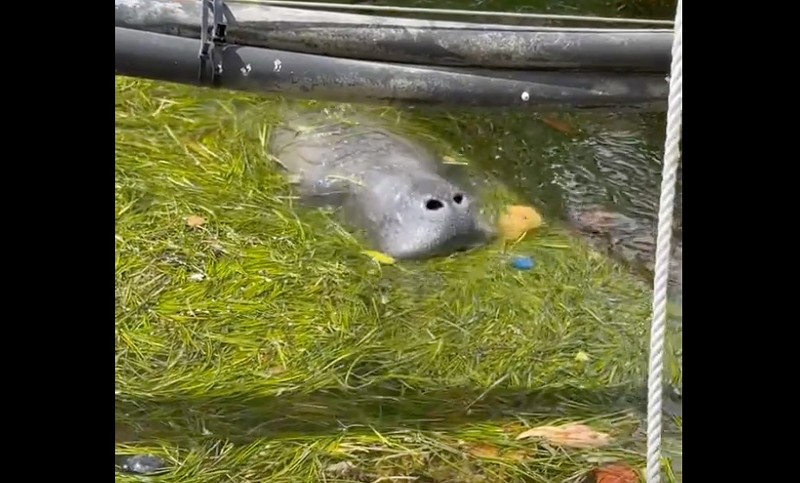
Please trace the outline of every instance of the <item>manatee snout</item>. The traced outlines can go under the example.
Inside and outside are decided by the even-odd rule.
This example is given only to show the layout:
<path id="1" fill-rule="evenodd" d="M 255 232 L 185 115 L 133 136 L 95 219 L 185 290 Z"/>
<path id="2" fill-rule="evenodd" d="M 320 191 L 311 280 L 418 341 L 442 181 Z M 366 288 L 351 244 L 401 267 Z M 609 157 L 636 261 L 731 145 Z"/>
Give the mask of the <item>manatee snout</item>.
<path id="1" fill-rule="evenodd" d="M 425 183 L 413 183 L 404 191 L 397 192 L 394 197 L 399 204 L 379 235 L 379 244 L 384 252 L 398 259 L 417 259 L 463 251 L 485 244 L 495 236 L 495 232 L 482 216 L 477 203 L 471 194 L 441 179 L 432 179 Z"/>
<path id="2" fill-rule="evenodd" d="M 446 208 L 448 204 L 453 204 L 456 210 L 460 207 L 469 207 L 470 201 L 465 194 L 455 190 L 453 194 L 443 200 L 439 197 L 434 196 L 428 197 L 425 201 L 425 208 L 431 211 L 435 211 Z"/>

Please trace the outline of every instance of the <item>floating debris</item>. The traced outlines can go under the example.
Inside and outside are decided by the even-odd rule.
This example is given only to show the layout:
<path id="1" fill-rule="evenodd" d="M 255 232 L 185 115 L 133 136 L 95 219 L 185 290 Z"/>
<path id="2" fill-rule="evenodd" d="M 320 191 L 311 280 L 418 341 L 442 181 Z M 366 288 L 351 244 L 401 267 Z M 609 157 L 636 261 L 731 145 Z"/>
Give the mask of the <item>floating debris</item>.
<path id="1" fill-rule="evenodd" d="M 552 117 L 543 117 L 540 118 L 543 123 L 555 130 L 564 134 L 575 134 L 576 130 L 572 125 L 565 121 Z"/>
<path id="2" fill-rule="evenodd" d="M 202 217 L 197 215 L 190 215 L 186 220 L 186 224 L 191 228 L 198 228 L 205 224 L 206 222 L 205 218 Z"/>
<path id="3" fill-rule="evenodd" d="M 368 256 L 378 263 L 384 265 L 391 265 L 395 263 L 395 259 L 388 255 L 378 251 L 369 250 L 365 250 L 360 253 Z"/>
<path id="4" fill-rule="evenodd" d="M 206 276 L 202 273 L 197 272 L 192 274 L 188 277 L 191 281 L 195 282 L 199 282 L 204 280 Z"/>
<path id="5" fill-rule="evenodd" d="M 640 483 L 640 478 L 636 471 L 626 465 L 620 464 L 612 464 L 596 469 L 594 473 L 596 483 Z"/>
<path id="6" fill-rule="evenodd" d="M 532 269 L 535 265 L 534 259 L 526 256 L 519 256 L 512 259 L 512 266 L 520 270 L 528 270 Z"/>
<path id="7" fill-rule="evenodd" d="M 589 361 L 590 357 L 589 354 L 583 351 L 579 351 L 575 356 L 575 360 L 579 362 L 585 362 Z"/>
<path id="8" fill-rule="evenodd" d="M 533 208 L 529 206 L 516 205 L 512 205 L 507 207 L 506 211 L 501 215 L 498 221 L 499 228 L 502 235 L 505 240 L 516 240 L 521 238 L 528 232 L 541 226 L 543 222 L 541 215 Z"/>
<path id="9" fill-rule="evenodd" d="M 475 444 L 468 450 L 471 455 L 479 458 L 492 459 L 496 459 L 500 457 L 500 452 L 499 448 L 491 445 L 485 444 Z"/>
<path id="10" fill-rule="evenodd" d="M 568 424 L 561 426 L 543 426 L 530 429 L 519 434 L 516 438 L 518 440 L 534 437 L 538 437 L 543 439 L 550 443 L 555 445 L 573 448 L 595 448 L 605 446 L 611 442 L 611 438 L 608 434 L 594 430 L 588 426 L 579 424 Z"/>
<path id="11" fill-rule="evenodd" d="M 167 463 L 162 458 L 152 455 L 136 455 L 123 458 L 120 466 L 123 471 L 130 473 L 145 475 L 153 474 L 163 472 L 168 469 Z"/>
<path id="12" fill-rule="evenodd" d="M 355 465 L 348 461 L 343 461 L 341 462 L 332 464 L 328 466 L 324 470 L 326 474 L 337 477 L 342 478 L 358 474 L 359 472 Z"/>

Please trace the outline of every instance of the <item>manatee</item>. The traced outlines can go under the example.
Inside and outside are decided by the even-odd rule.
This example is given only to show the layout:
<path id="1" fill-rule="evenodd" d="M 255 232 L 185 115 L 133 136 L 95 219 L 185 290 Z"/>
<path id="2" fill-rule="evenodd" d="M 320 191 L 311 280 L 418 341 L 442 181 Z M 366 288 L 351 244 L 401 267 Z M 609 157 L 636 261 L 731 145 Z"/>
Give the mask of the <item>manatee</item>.
<path id="1" fill-rule="evenodd" d="M 418 259 L 444 255 L 480 246 L 493 239 L 497 235 L 483 217 L 476 197 L 444 169 L 445 165 L 426 147 L 393 130 L 381 119 L 341 108 L 337 110 L 291 111 L 284 116 L 284 122 L 271 131 L 269 149 L 275 159 L 286 171 L 301 198 L 322 206 L 338 208 L 347 225 L 364 233 L 372 249 L 378 250 L 397 259 Z"/>

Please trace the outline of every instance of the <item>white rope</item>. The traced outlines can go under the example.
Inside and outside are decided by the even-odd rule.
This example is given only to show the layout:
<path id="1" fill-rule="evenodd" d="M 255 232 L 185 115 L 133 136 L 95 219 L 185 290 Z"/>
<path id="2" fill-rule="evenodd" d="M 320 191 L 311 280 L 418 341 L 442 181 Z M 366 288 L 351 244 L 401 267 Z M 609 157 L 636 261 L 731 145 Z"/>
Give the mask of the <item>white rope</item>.
<path id="1" fill-rule="evenodd" d="M 647 448 L 647 483 L 660 483 L 661 475 L 662 403 L 667 294 L 677 167 L 679 163 L 682 119 L 682 1 L 678 0 L 675 17 L 666 134 L 658 225 L 653 298 L 648 387 Z"/>

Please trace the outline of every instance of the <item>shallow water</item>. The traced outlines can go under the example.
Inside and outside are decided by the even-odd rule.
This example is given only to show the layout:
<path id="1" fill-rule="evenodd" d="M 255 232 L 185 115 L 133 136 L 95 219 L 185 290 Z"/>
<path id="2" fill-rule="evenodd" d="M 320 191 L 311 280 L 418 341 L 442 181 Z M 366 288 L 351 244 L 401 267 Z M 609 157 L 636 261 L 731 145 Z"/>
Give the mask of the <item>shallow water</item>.
<path id="1" fill-rule="evenodd" d="M 473 113 L 444 114 L 435 111 L 421 112 L 414 109 L 415 115 L 428 120 L 425 128 L 445 138 L 467 158 L 501 180 L 543 212 L 550 222 L 561 222 L 573 227 L 598 249 L 626 264 L 647 283 L 651 282 L 661 178 L 661 160 L 664 138 L 663 114 L 621 114 L 573 113 L 569 114 Z M 678 181 L 674 218 L 675 236 L 673 245 L 680 245 L 682 226 L 682 186 Z M 680 269 L 680 254 L 678 250 L 674 269 Z M 676 285 L 673 295 L 680 300 L 680 287 Z"/>
<path id="2" fill-rule="evenodd" d="M 541 210 L 549 223 L 570 223 L 582 213 L 599 211 L 617 213 L 632 221 L 623 227 L 626 233 L 615 235 L 623 241 L 611 248 L 608 237 L 591 240 L 602 250 L 604 243 L 624 262 L 648 284 L 647 273 L 636 264 L 648 258 L 647 251 L 653 248 L 652 243 L 625 243 L 646 236 L 655 220 L 658 207 L 662 150 L 664 138 L 664 115 L 577 113 L 556 115 L 519 113 L 449 112 L 416 109 L 408 111 L 409 116 L 422 123 L 429 135 L 445 139 L 468 159 L 473 160 L 483 169 L 498 177 L 523 198 Z M 554 2 L 507 0 L 453 0 L 433 2 L 418 0 L 402 4 L 435 7 L 519 10 L 522 3 L 536 11 L 606 15 L 616 13 L 616 7 L 604 1 Z M 680 239 L 682 228 L 680 195 L 676 207 L 676 237 Z M 682 411 L 679 401 L 671 400 L 666 403 L 669 412 L 679 417 Z M 665 445 L 679 447 L 679 439 L 667 436 Z M 396 1 L 384 1 L 370 3 L 401 4 Z M 681 466 L 677 457 L 676 470 Z"/>
<path id="3" fill-rule="evenodd" d="M 664 114 L 619 114 L 575 113 L 563 116 L 522 115 L 518 113 L 482 113 L 474 116 L 452 111 L 446 118 L 460 118 L 462 133 L 453 133 L 446 122 L 432 125 L 452 134 L 451 139 L 467 153 L 494 160 L 506 166 L 496 168 L 513 174 L 515 189 L 526 191 L 531 200 L 541 203 L 549 213 L 565 216 L 571 211 L 598 208 L 610 209 L 635 219 L 645 225 L 655 223 L 659 199 L 661 160 L 666 127 Z M 402 6 L 550 13 L 555 14 L 611 16 L 670 19 L 674 16 L 674 4 L 660 0 L 638 1 L 577 0 L 552 2 L 539 0 L 414 0 L 406 2 Z M 338 3 L 357 3 L 377 5 L 400 5 L 390 0 L 367 0 L 352 2 L 338 0 Z M 676 205 L 676 230 L 682 230 L 680 193 Z M 678 193 L 682 189 L 679 174 Z M 435 111 L 428 116 L 442 116 Z M 537 21 L 519 19 L 530 24 Z"/>
<path id="4" fill-rule="evenodd" d="M 652 284 L 655 239 L 661 184 L 662 159 L 665 136 L 665 114 L 615 113 L 526 114 L 516 113 L 447 113 L 414 110 L 417 116 L 430 119 L 428 128 L 446 138 L 467 157 L 474 160 L 526 198 L 550 218 L 573 226 L 579 234 L 600 251 L 625 264 L 647 284 Z M 406 3 L 422 7 L 544 12 L 566 14 L 673 19 L 674 4 L 658 1 L 642 2 L 506 0 L 414 0 Z M 670 269 L 670 335 L 680 347 L 682 322 L 682 174 L 679 166 L 674 209 L 673 238 L 673 256 Z M 664 409 L 670 417 L 682 417 L 682 404 L 679 397 L 666 400 Z M 398 5 L 390 0 L 371 0 L 363 4 Z M 675 472 L 682 473 L 681 458 L 673 455 Z M 673 381 L 679 394 L 681 382 Z M 609 223 L 597 222 L 598 214 Z"/>
<path id="5" fill-rule="evenodd" d="M 430 119 L 429 128 L 447 138 L 468 158 L 476 160 L 485 169 L 502 180 L 545 214 L 548 222 L 563 223 L 576 228 L 575 232 L 599 251 L 621 262 L 640 278 L 643 284 L 652 286 L 652 267 L 656 240 L 654 234 L 659 206 L 664 129 L 663 115 L 648 114 L 606 115 L 574 113 L 570 115 L 550 116 L 511 114 L 459 114 L 457 118 L 435 112 L 424 112 L 417 115 Z M 682 324 L 682 255 L 682 183 L 679 169 L 674 216 L 673 252 L 678 247 L 671 266 L 669 323 L 671 327 L 668 337 L 680 348 Z M 680 377 L 671 381 L 678 395 L 665 398 L 664 443 L 665 455 L 670 457 L 677 482 L 682 480 L 681 437 L 673 418 L 682 418 L 681 381 Z M 599 232 L 587 234 L 576 220 L 584 220 L 596 213 L 619 215 L 609 226 L 593 223 Z M 543 117 L 566 120 L 559 123 L 541 121 Z M 571 127 L 571 132 L 565 133 L 550 126 Z M 678 348 L 678 364 L 682 365 Z"/>
<path id="6" fill-rule="evenodd" d="M 435 112 L 420 114 L 437 119 L 429 124 L 430 128 L 444 135 L 466 155 L 481 162 L 483 167 L 499 177 L 553 218 L 567 222 L 601 251 L 626 264 L 647 283 L 652 283 L 656 228 L 660 193 L 662 155 L 666 127 L 664 114 L 575 113 L 558 115 L 507 113 L 466 114 L 453 112 L 445 115 Z M 433 8 L 448 8 L 527 12 L 545 12 L 554 14 L 666 19 L 673 20 L 674 2 L 659 0 L 631 1 L 576 0 L 553 2 L 538 0 L 448 0 L 444 1 L 416 0 L 402 5 Z M 682 175 L 679 167 L 674 210 L 670 296 L 672 304 L 682 305 Z M 398 5 L 390 0 L 368 0 L 359 2 L 377 5 Z M 596 222 L 598 214 L 613 214 L 616 221 Z M 502 22 L 537 24 L 535 20 L 514 19 Z M 498 19 L 482 19 L 493 22 Z"/>

